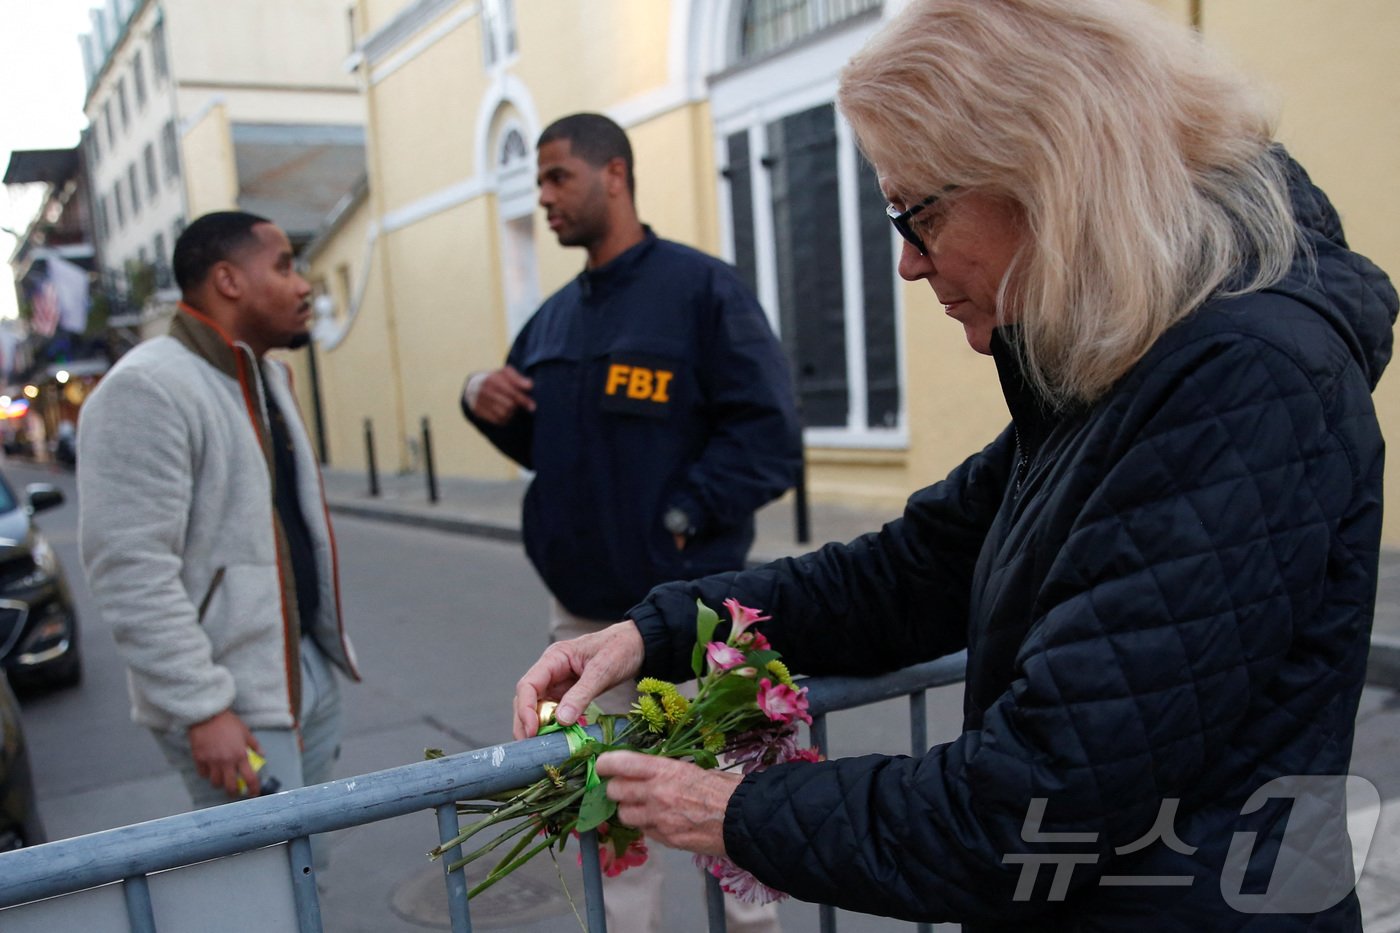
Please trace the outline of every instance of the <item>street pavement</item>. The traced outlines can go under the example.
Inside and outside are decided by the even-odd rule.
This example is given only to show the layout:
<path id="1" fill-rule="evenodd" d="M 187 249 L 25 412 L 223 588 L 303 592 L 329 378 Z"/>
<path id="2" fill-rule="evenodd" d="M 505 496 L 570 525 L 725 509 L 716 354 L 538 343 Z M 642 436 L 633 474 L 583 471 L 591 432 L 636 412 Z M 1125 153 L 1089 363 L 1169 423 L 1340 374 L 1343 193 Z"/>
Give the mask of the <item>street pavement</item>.
<path id="1" fill-rule="evenodd" d="M 336 777 L 347 777 L 418 760 L 427 746 L 458 752 L 508 739 L 510 694 L 514 681 L 543 646 L 545 593 L 519 550 L 518 515 L 524 481 L 439 480 L 439 502 L 429 504 L 423 475 L 383 475 L 373 498 L 366 475 L 327 469 L 325 486 L 336 520 L 346 614 L 366 679 L 344 689 L 348 727 Z M 145 730 L 129 723 L 122 665 L 92 606 L 77 558 L 73 474 L 11 460 L 3 467 L 13 486 L 52 481 L 71 497 L 69 504 L 38 519 L 66 567 L 85 622 L 85 682 L 77 689 L 22 698 L 42 812 L 54 839 L 179 813 L 187 798 Z M 433 817 L 428 813 L 335 833 L 330 868 L 321 878 L 327 933 L 363 933 L 448 929 L 440 866 L 424 857 L 436 838 Z M 1384 667 L 1365 690 L 1358 716 L 1353 772 L 1377 785 L 1382 802 L 1378 810 L 1356 807 L 1350 815 L 1354 838 L 1379 822 L 1359 887 L 1368 932 L 1400 933 L 1400 691 Z M 580 889 L 571 853 L 558 868 L 541 858 L 473 903 L 474 928 L 531 931 L 578 929 L 556 872 L 568 876 L 575 897 Z M 847 540 L 893 517 L 873 510 L 815 504 L 810 511 L 810 545 L 795 542 L 791 497 L 761 511 L 755 560 L 799 553 L 827 540 Z M 832 717 L 830 745 L 837 756 L 907 749 L 905 703 L 898 701 Z M 680 933 L 705 930 L 700 881 L 685 856 L 665 852 L 668 929 Z M 1377 616 L 1377 640 L 1400 636 L 1400 554 L 1385 555 Z M 961 689 L 952 686 L 928 694 L 930 741 L 944 741 L 957 735 Z M 841 912 L 840 930 L 856 933 L 909 930 L 909 924 Z M 818 917 L 811 905 L 787 903 L 779 913 L 788 931 L 816 930 Z"/>

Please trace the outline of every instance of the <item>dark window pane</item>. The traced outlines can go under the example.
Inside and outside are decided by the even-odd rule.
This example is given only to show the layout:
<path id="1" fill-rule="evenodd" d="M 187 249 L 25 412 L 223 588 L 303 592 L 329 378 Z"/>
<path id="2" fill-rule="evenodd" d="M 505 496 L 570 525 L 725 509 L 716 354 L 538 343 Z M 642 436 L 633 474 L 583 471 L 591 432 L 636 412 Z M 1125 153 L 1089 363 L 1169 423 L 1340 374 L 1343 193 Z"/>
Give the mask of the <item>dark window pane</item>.
<path id="1" fill-rule="evenodd" d="M 156 23 L 151 32 L 151 42 L 153 62 L 153 68 L 157 79 L 164 80 L 168 74 L 168 68 L 165 45 L 163 20 Z"/>
<path id="2" fill-rule="evenodd" d="M 178 148 L 174 123 L 173 120 L 166 122 L 162 130 L 161 140 L 165 177 L 169 179 L 177 177 L 179 173 L 178 156 Z"/>
<path id="3" fill-rule="evenodd" d="M 836 131 L 833 105 L 826 104 L 767 125 L 771 170 L 775 248 L 782 340 L 792 360 L 804 425 L 845 427 L 848 422 L 848 392 L 843 299 L 843 275 L 840 235 Z"/>
<path id="4" fill-rule="evenodd" d="M 130 199 L 130 203 L 133 217 L 137 216 L 141 209 L 141 201 L 137 169 L 134 162 L 129 165 L 128 172 L 128 185 L 127 192 Z"/>
<path id="5" fill-rule="evenodd" d="M 148 195 L 153 201 L 159 194 L 159 182 L 154 148 L 153 144 L 147 143 L 143 151 L 143 158 L 148 190 Z"/>
<path id="6" fill-rule="evenodd" d="M 139 51 L 134 55 L 131 67 L 137 104 L 139 108 L 144 108 L 147 96 L 143 58 Z"/>
<path id="7" fill-rule="evenodd" d="M 885 214 L 886 202 L 880 190 L 876 173 L 863 157 L 858 156 L 857 177 L 864 309 L 865 351 L 867 390 L 867 425 L 873 428 L 892 428 L 897 426 L 900 406 L 900 390 L 898 374 L 898 352 L 895 313 L 893 258 L 891 228 Z"/>
<path id="8" fill-rule="evenodd" d="M 820 32 L 857 15 L 879 8 L 881 0 L 745 0 L 740 16 L 738 57 L 741 62 L 762 57 L 792 45 L 810 35 Z"/>
<path id="9" fill-rule="evenodd" d="M 727 139 L 728 168 L 725 173 L 729 183 L 734 243 L 735 265 L 741 277 L 753 292 L 757 293 L 757 282 L 753 209 L 753 190 L 748 131 L 732 134 Z"/>

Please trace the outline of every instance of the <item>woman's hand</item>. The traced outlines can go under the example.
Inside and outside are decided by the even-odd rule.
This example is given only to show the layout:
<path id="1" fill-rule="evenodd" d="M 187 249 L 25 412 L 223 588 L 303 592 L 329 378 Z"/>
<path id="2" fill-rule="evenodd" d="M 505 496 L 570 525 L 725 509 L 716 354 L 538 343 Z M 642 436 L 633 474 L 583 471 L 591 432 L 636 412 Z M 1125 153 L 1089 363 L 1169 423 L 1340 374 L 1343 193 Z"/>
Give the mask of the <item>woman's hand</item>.
<path id="1" fill-rule="evenodd" d="M 608 779 L 607 796 L 618 802 L 619 821 L 643 831 L 647 837 L 670 847 L 704 855 L 724 856 L 723 820 L 729 800 L 741 780 L 739 775 L 700 768 L 690 763 L 636 752 L 619 751 L 602 754 L 597 759 L 597 774 Z"/>
<path id="2" fill-rule="evenodd" d="M 513 734 L 518 740 L 537 734 L 540 726 L 537 706 L 541 700 L 559 700 L 554 719 L 565 725 L 573 724 L 591 701 L 606 690 L 636 676 L 644 657 L 644 645 L 639 631 L 630 619 L 596 632 L 550 645 L 516 684 Z"/>

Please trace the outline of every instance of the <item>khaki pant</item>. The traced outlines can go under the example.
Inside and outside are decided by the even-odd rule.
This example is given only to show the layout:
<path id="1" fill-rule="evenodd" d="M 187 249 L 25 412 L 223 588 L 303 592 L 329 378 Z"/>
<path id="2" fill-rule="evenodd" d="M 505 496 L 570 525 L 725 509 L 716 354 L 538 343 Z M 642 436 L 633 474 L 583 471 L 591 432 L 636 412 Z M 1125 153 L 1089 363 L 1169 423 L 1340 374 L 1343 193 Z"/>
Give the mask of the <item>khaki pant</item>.
<path id="1" fill-rule="evenodd" d="M 263 773 L 275 777 L 284 791 L 331 781 L 334 763 L 339 756 L 342 731 L 342 714 L 339 688 L 333 667 L 308 635 L 301 638 L 301 738 L 291 729 L 256 728 L 251 730 L 262 749 L 266 763 Z M 169 762 L 180 774 L 190 794 L 193 808 L 200 809 L 232 802 L 224 790 L 211 784 L 199 774 L 194 763 L 186 730 L 181 729 L 171 732 L 152 731 L 158 744 Z M 319 836 L 313 838 L 313 859 L 318 873 L 328 865 L 328 842 Z"/>
<path id="2" fill-rule="evenodd" d="M 658 933 L 663 930 L 662 903 L 663 870 L 658 855 L 654 854 L 644 865 L 631 868 L 614 877 L 603 879 L 607 928 L 610 933 Z M 725 894 L 725 908 L 728 933 L 780 933 L 776 905 L 751 905 Z M 557 600 L 551 599 L 550 620 L 550 641 L 562 641 L 596 631 L 612 623 L 578 617 L 568 612 Z M 607 713 L 626 713 L 637 697 L 634 684 L 625 683 L 597 697 L 595 702 Z M 684 907 L 691 913 L 705 910 L 703 885 L 694 904 Z M 696 869 L 702 880 L 704 875 Z"/>

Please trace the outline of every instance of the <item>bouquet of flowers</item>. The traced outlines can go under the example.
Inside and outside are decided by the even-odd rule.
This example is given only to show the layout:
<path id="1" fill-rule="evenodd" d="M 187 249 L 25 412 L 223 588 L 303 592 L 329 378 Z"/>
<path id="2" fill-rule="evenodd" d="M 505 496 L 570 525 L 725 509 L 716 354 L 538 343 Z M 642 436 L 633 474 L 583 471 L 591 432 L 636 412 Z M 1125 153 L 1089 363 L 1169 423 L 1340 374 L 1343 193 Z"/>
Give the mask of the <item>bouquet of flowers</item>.
<path id="1" fill-rule="evenodd" d="M 724 604 L 732 625 L 727 640 L 713 641 L 720 616 L 697 600 L 697 642 L 691 657 L 698 688 L 693 699 L 683 695 L 673 683 L 646 677 L 637 684 L 638 698 L 627 715 L 602 714 L 592 705 L 588 718 L 602 728 L 601 742 L 579 727 L 547 722 L 539 732 L 564 731 L 569 738 L 570 756 L 560 767 L 545 766 L 547 776 L 499 801 L 464 801 L 458 803 L 458 814 L 479 814 L 482 818 L 429 853 L 433 860 L 488 828 L 514 822 L 510 827 L 448 867 L 455 870 L 515 841 L 496 865 L 468 894 L 476 896 L 544 850 L 562 851 L 569 837 L 596 828 L 602 869 L 610 877 L 647 860 L 647 849 L 641 832 L 615 819 L 616 804 L 606 796 L 606 784 L 595 775 L 593 761 L 605 751 L 628 750 L 692 761 L 702 768 L 735 767 L 745 774 L 787 761 L 818 761 L 818 749 L 797 747 L 797 722 L 811 723 L 805 687 L 797 687 L 779 655 L 753 626 L 770 618 L 729 598 Z M 724 857 L 696 856 L 695 862 L 718 879 L 723 889 L 751 903 L 767 903 L 787 896 L 763 885 Z"/>

